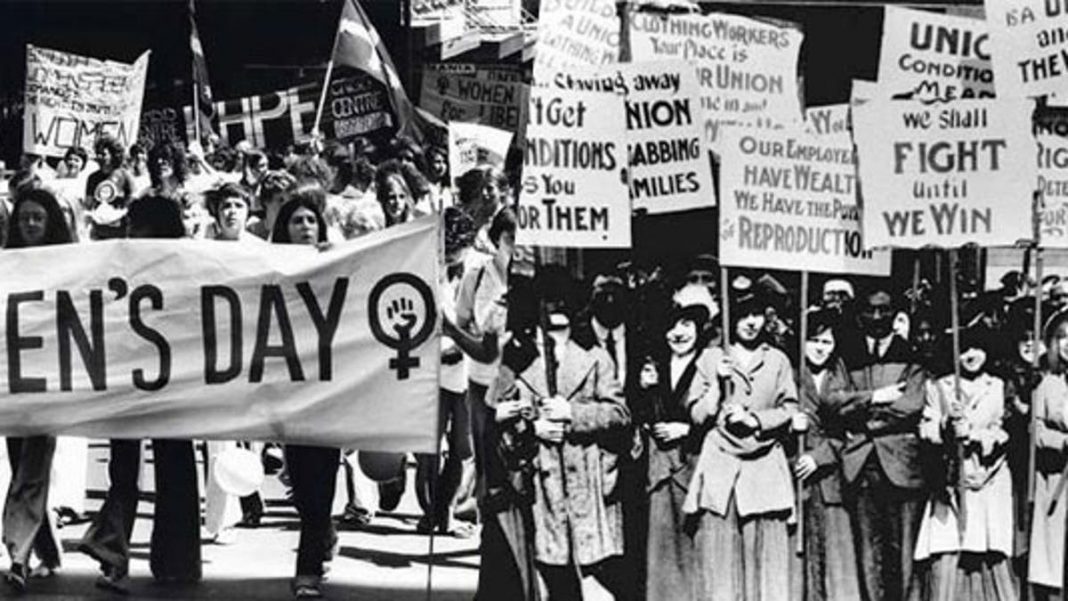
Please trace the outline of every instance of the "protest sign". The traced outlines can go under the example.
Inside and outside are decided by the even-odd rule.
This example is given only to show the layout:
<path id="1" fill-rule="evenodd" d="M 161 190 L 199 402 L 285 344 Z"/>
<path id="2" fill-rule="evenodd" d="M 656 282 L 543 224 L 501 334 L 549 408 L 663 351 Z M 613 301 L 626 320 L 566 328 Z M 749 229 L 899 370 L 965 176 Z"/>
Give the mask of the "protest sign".
<path id="1" fill-rule="evenodd" d="M 867 247 L 920 247 L 926 245 L 950 247 L 971 243 L 982 245 L 1009 245 L 1032 237 L 1031 205 L 1036 182 L 1035 141 L 1031 134 L 1031 105 L 1025 100 L 968 99 L 943 106 L 928 106 L 918 101 L 875 101 L 853 108 L 854 135 L 859 153 L 859 172 L 863 186 L 863 229 Z"/>
<path id="2" fill-rule="evenodd" d="M 699 83 L 704 93 L 703 104 L 706 119 L 705 138 L 710 148 L 718 153 L 718 129 L 724 124 L 739 124 L 758 127 L 776 127 L 799 121 L 802 117 L 797 78 L 798 58 L 803 36 L 797 29 L 779 26 L 739 16 L 718 14 L 700 15 L 672 15 L 666 18 L 656 14 L 639 13 L 632 15 L 630 35 L 632 54 L 635 61 L 648 61 L 658 59 L 686 59 L 697 65 Z"/>
<path id="3" fill-rule="evenodd" d="M 630 201 L 623 174 L 627 159 L 624 127 L 625 111 L 623 96 L 612 93 L 567 90 L 539 86 L 531 89 L 522 185 L 518 207 L 517 244 L 565 247 L 628 247 L 630 243 Z"/>
<path id="4" fill-rule="evenodd" d="M 993 65 L 999 85 L 999 94 L 1026 97 L 1068 94 L 1068 25 L 1063 24 L 1068 12 L 1068 3 L 1063 0 L 986 0 L 987 20 L 990 24 L 993 60 Z"/>
<path id="5" fill-rule="evenodd" d="M 96 139 L 105 134 L 114 136 L 124 148 L 137 141 L 143 95 L 149 57 L 149 51 L 144 52 L 132 65 L 27 45 L 23 151 L 48 156 L 62 156 L 69 147 L 82 147 L 91 152 Z"/>
<path id="6" fill-rule="evenodd" d="M 850 108 L 848 104 L 838 104 L 806 108 L 804 121 L 806 131 L 812 134 L 821 136 L 834 135 L 849 135 L 852 130 Z"/>
<path id="7" fill-rule="evenodd" d="M 43 247 L 0 253 L 0 300 L 5 306 L 0 382 L 5 401 L 0 407 L 0 435 L 15 436 L 62 431 L 97 438 L 154 438 L 262 440 L 379 450 L 435 452 L 436 446 L 439 348 L 436 300 L 438 257 L 438 221 L 431 217 L 337 244 L 324 252 L 307 246 L 183 240 L 129 240 Z"/>
<path id="8" fill-rule="evenodd" d="M 423 74 L 419 106 L 446 122 L 460 122 L 477 123 L 514 132 L 520 131 L 525 121 L 524 116 L 528 101 L 528 86 L 517 79 L 505 79 L 493 71 L 472 68 L 471 72 L 459 72 L 438 67 L 425 70 Z"/>
<path id="9" fill-rule="evenodd" d="M 1038 145 L 1038 189 L 1041 194 L 1039 209 L 1039 226 L 1040 244 L 1045 248 L 1068 248 L 1068 179 L 1065 175 L 1068 171 L 1068 138 L 1047 134 L 1040 134 L 1035 137 Z"/>
<path id="10" fill-rule="evenodd" d="M 857 202 L 856 159 L 849 133 L 814 135 L 796 127 L 772 131 L 730 126 L 722 131 L 725 153 L 720 172 L 722 199 L 720 207 L 720 257 L 723 265 L 792 270 L 800 269 L 831 273 L 849 273 L 886 276 L 890 271 L 890 252 L 866 250 L 862 239 L 860 209 Z"/>
<path id="11" fill-rule="evenodd" d="M 150 147 L 160 144 L 171 143 L 186 143 L 185 119 L 179 109 L 164 106 L 157 108 L 146 108 L 141 115 L 140 122 L 139 141 Z"/>
<path id="12" fill-rule="evenodd" d="M 541 0 L 538 22 L 538 38 L 536 46 L 533 70 L 534 83 L 541 85 L 548 81 L 555 73 L 565 71 L 574 66 L 594 66 L 616 63 L 618 59 L 620 36 L 620 22 L 614 0 L 587 0 L 579 4 L 568 0 Z"/>
<path id="13" fill-rule="evenodd" d="M 888 6 L 886 6 L 879 63 L 878 82 L 879 96 L 885 98 L 911 94 L 913 99 L 931 101 L 948 101 L 963 98 L 989 98 L 994 96 L 994 76 L 987 24 L 982 20 Z"/>
<path id="14" fill-rule="evenodd" d="M 234 99 L 220 100 L 214 103 L 219 135 L 231 146 L 245 139 L 258 148 L 284 148 L 287 144 L 309 138 L 313 128 L 317 104 L 322 88 L 322 82 L 313 82 L 281 90 Z M 354 73 L 349 76 L 332 78 L 320 126 L 326 139 L 348 141 L 356 137 L 395 128 L 396 121 L 384 86 L 366 74 Z M 184 106 L 181 113 L 186 137 L 191 140 L 195 137 L 192 106 Z"/>
<path id="15" fill-rule="evenodd" d="M 477 124 L 454 122 L 450 122 L 448 126 L 449 136 L 449 166 L 454 185 L 459 178 L 469 170 L 481 164 L 491 164 L 502 170 L 513 137 L 513 133 Z"/>
<path id="16" fill-rule="evenodd" d="M 716 206 L 716 196 L 712 182 L 711 159 L 702 141 L 703 115 L 695 70 L 692 64 L 678 60 L 622 64 L 603 68 L 575 67 L 565 73 L 556 73 L 551 84 L 558 89 L 599 91 L 624 95 L 626 110 L 626 136 L 629 172 L 630 197 L 635 210 L 642 209 L 650 213 L 661 213 Z"/>

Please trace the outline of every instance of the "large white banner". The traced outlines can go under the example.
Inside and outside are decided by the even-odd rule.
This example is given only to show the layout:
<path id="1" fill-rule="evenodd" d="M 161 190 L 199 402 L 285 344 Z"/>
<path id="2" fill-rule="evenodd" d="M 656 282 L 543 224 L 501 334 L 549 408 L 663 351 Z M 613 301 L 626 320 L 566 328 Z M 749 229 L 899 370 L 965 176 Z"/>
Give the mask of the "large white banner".
<path id="1" fill-rule="evenodd" d="M 149 51 L 144 52 L 132 65 L 27 45 L 23 152 L 62 157 L 69 147 L 76 146 L 91 151 L 95 140 L 104 133 L 114 136 L 124 148 L 137 141 L 143 95 L 149 57 Z"/>
<path id="2" fill-rule="evenodd" d="M 1000 95 L 1030 97 L 1051 94 L 1061 96 L 1068 94 L 1068 31 L 1063 23 L 1068 16 L 1068 4 L 1060 0 L 986 0 L 985 5 L 993 42 L 993 64 L 999 83 Z"/>
<path id="3" fill-rule="evenodd" d="M 519 225 L 517 240 L 518 244 L 559 247 L 606 247 L 625 248 L 631 245 L 631 205 L 623 171 L 627 165 L 624 98 L 622 93 L 581 91 L 535 86 L 531 91 L 523 175 L 517 214 Z"/>
<path id="4" fill-rule="evenodd" d="M 927 245 L 950 247 L 971 243 L 987 246 L 1010 245 L 1033 236 L 1031 204 L 1037 181 L 1036 145 L 1031 133 L 1032 105 L 1024 100 L 974 99 L 956 101 L 947 105 L 929 106 L 917 101 L 876 101 L 853 107 L 854 135 L 858 150 L 863 203 L 863 227 L 866 247 L 921 247 Z"/>
<path id="5" fill-rule="evenodd" d="M 319 251 L 315 247 L 186 240 L 123 240 L 0 252 L 0 296 L 6 318 L 2 323 L 0 434 L 16 436 L 60 431 L 101 438 L 193 438 L 229 440 L 258 439 L 377 450 L 433 452 L 436 448 L 439 349 L 437 312 L 438 228 L 432 216 Z"/>
<path id="6" fill-rule="evenodd" d="M 779 127 L 802 120 L 797 71 L 798 57 L 804 35 L 798 30 L 744 17 L 724 14 L 663 16 L 638 12 L 632 16 L 630 33 L 633 60 L 637 62 L 661 59 L 686 59 L 697 65 L 699 83 L 704 93 L 702 100 L 706 118 L 705 137 L 711 149 L 720 154 L 718 135 L 721 125 L 736 124 L 768 128 Z"/>
<path id="7" fill-rule="evenodd" d="M 781 130 L 757 130 L 730 126 L 723 131 L 724 155 L 720 175 L 722 197 L 720 205 L 720 257 L 724 265 L 791 270 L 804 269 L 818 272 L 863 274 L 884 276 L 890 274 L 890 253 L 886 251 L 866 251 L 862 236 L 860 208 L 857 201 L 856 155 L 848 132 L 824 135 L 811 134 L 796 126 Z"/>
<path id="8" fill-rule="evenodd" d="M 886 98 L 897 95 L 911 94 L 914 99 L 929 101 L 949 101 L 964 98 L 986 98 L 994 96 L 995 88 L 987 23 L 983 20 L 890 6 L 886 6 L 879 64 L 878 80 L 880 96 Z"/>

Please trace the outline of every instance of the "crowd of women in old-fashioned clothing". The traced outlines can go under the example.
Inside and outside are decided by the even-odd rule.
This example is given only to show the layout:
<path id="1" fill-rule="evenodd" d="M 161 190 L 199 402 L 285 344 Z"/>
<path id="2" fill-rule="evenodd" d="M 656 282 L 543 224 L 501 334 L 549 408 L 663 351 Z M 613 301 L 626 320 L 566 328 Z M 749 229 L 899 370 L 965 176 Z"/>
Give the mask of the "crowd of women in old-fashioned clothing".
<path id="1" fill-rule="evenodd" d="M 811 301 L 798 311 L 795 294 L 770 274 L 732 269 L 725 296 L 719 288 L 720 267 L 706 254 L 675 267 L 638 267 L 629 263 L 605 270 L 582 286 L 561 266 L 541 265 L 533 277 L 513 275 L 508 293 L 508 341 L 503 346 L 502 372 L 485 397 L 494 417 L 487 441 L 498 460 L 489 493 L 507 521 L 492 561 L 505 569 L 484 573 L 478 598 L 575 599 L 847 600 L 1060 599 L 1065 585 L 1066 496 L 1068 308 L 1049 281 L 1036 322 L 1034 292 L 1017 271 L 1004 278 L 1001 289 L 962 295 L 955 333 L 948 296 L 925 281 L 908 290 L 878 278 L 819 278 Z M 1034 407 L 1033 455 L 1028 425 Z"/>

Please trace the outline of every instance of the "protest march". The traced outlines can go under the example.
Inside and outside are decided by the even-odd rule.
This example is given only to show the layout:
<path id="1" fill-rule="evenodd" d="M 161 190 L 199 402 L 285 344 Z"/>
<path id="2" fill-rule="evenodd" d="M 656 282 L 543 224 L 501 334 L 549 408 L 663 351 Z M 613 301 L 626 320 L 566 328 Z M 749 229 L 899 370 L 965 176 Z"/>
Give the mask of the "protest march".
<path id="1" fill-rule="evenodd" d="M 3 592 L 30 598 L 355 598 L 562 601 L 920 601 L 1064 599 L 1068 575 L 1068 0 L 820 1 L 580 0 L 283 0 L 267 3 L 192 0 L 154 2 L 25 0 L 0 6 L 0 407 Z"/>

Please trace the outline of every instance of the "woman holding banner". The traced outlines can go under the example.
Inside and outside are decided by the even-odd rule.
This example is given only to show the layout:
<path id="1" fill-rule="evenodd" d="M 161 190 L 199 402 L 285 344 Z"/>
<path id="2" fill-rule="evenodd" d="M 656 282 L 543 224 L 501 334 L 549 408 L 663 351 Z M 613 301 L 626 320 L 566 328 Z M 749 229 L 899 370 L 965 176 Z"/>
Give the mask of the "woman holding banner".
<path id="1" fill-rule="evenodd" d="M 959 378 L 952 374 L 927 382 L 925 406 L 919 428 L 921 438 L 931 444 L 927 449 L 937 449 L 946 467 L 960 455 L 961 461 L 951 470 L 944 470 L 943 486 L 935 488 L 925 508 L 914 555 L 915 561 L 926 562 L 923 598 L 940 601 L 967 599 L 995 601 L 1017 599 L 1017 590 L 1011 568 L 1014 528 L 1011 478 L 1006 453 L 1009 437 L 1003 426 L 1006 413 L 1005 381 L 990 373 L 990 333 L 974 325 L 960 334 Z"/>
<path id="2" fill-rule="evenodd" d="M 726 390 L 721 403 L 699 403 L 690 410 L 695 422 L 708 427 L 683 509 L 700 520 L 695 537 L 700 578 L 698 598 L 723 601 L 789 598 L 789 542 L 786 523 L 794 507 L 793 483 L 781 438 L 797 409 L 797 391 L 788 357 L 765 341 L 765 313 L 770 303 L 748 290 L 735 292 L 730 311 L 733 344 L 717 368 L 722 388 Z"/>
<path id="3" fill-rule="evenodd" d="M 324 573 L 324 563 L 331 560 L 336 550 L 338 539 L 331 517 L 331 510 L 336 488 L 336 474 L 340 459 L 340 452 L 338 448 L 287 444 L 284 451 L 286 464 L 293 492 L 293 500 L 300 518 L 301 527 L 297 558 L 296 575 L 291 584 L 291 589 L 295 598 L 322 598 L 321 584 Z M 281 206 L 271 237 L 273 243 L 288 244 L 319 245 L 327 242 L 327 228 L 320 209 L 325 193 L 321 188 L 302 186 Z"/>
<path id="4" fill-rule="evenodd" d="M 1065 588 L 1065 545 L 1068 520 L 1068 495 L 1064 486 L 1068 466 L 1065 451 L 1068 447 L 1068 378 L 1064 377 L 1068 369 L 1068 310 L 1061 310 L 1050 317 L 1044 328 L 1044 338 L 1048 352 L 1048 369 L 1034 392 L 1032 409 L 1035 413 L 1036 427 L 1034 444 L 1037 448 L 1035 461 L 1034 504 L 1030 545 L 1028 581 L 1040 592 L 1056 594 Z"/>
<path id="5" fill-rule="evenodd" d="M 199 581 L 202 575 L 200 540 L 200 503 L 193 445 L 190 440 L 152 439 L 156 494 L 149 560 L 154 579 L 159 583 L 186 584 Z M 102 573 L 95 583 L 98 588 L 127 594 L 131 536 L 137 514 L 142 444 L 141 439 L 111 439 L 108 465 L 109 489 L 103 505 L 82 540 L 78 549 L 99 561 Z M 128 215 L 129 238 L 182 238 L 186 234 L 178 201 L 163 196 L 146 196 L 131 205 Z"/>
<path id="6" fill-rule="evenodd" d="M 696 405 L 717 404 L 720 393 L 717 371 L 719 350 L 706 348 L 712 332 L 709 321 L 715 301 L 705 286 L 692 284 L 684 287 L 675 295 L 668 329 L 664 336 L 670 354 L 660 369 L 652 361 L 643 366 L 639 376 L 639 400 L 635 405 L 635 419 L 640 422 L 646 443 L 648 463 L 645 489 L 648 499 L 647 554 L 645 591 L 648 599 L 675 599 L 682 601 L 699 598 L 697 569 L 702 569 L 698 562 L 693 536 L 694 520 L 686 516 L 682 509 L 701 443 L 701 432 L 691 423 L 690 408 Z"/>
<path id="7" fill-rule="evenodd" d="M 35 576 L 49 577 L 60 566 L 62 550 L 48 507 L 50 476 L 56 441 L 55 436 L 35 436 L 24 438 L 11 437 L 7 439 L 8 456 L 12 473 L 3 511 L 3 541 L 11 560 L 11 568 L 5 580 L 15 592 L 25 592 L 31 573 L 29 567 L 31 554 L 36 553 L 42 564 L 32 571 Z M 51 192 L 41 188 L 20 190 L 17 194 L 8 228 L 6 250 L 47 245 L 70 243 L 72 238 L 59 202 Z"/>

